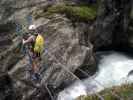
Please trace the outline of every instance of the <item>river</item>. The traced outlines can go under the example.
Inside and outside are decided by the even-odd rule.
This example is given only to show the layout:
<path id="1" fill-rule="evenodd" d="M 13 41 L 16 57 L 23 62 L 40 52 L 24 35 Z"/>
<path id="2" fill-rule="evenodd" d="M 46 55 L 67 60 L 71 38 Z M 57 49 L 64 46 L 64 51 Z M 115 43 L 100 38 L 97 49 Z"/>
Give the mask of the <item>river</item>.
<path id="1" fill-rule="evenodd" d="M 69 87 L 65 89 L 61 92 L 60 92 L 58 96 L 58 100 L 73 100 L 79 96 L 81 95 L 85 95 L 93 93 L 98 92 L 106 88 L 108 88 L 110 87 L 133 82 L 133 77 L 132 73 L 133 69 L 133 58 L 127 54 L 120 52 L 113 51 L 109 51 L 107 52 L 97 52 L 98 64 L 98 72 L 97 70 L 96 74 L 81 81 L 77 81 Z"/>

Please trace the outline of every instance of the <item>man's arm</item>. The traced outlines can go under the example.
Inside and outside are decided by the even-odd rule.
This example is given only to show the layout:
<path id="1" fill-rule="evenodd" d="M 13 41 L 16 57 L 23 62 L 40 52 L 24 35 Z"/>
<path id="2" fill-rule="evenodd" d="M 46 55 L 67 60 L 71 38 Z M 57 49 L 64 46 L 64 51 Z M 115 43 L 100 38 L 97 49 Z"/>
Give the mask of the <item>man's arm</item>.
<path id="1" fill-rule="evenodd" d="M 30 36 L 27 40 L 23 39 L 23 44 L 25 44 L 35 41 L 35 36 L 31 35 L 33 36 Z"/>

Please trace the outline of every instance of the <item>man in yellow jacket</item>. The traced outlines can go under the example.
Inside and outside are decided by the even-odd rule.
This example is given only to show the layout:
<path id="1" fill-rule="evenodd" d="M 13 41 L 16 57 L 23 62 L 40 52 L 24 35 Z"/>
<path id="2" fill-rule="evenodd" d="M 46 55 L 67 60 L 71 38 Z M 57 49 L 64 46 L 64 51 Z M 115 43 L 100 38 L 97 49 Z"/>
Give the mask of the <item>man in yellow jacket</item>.
<path id="1" fill-rule="evenodd" d="M 23 45 L 27 44 L 29 48 L 31 57 L 32 57 L 32 69 L 34 73 L 36 79 L 37 73 L 38 75 L 39 65 L 38 66 L 39 62 L 38 64 L 40 57 L 41 59 L 41 55 L 44 49 L 44 39 L 42 35 L 40 34 L 42 33 L 38 33 L 36 30 L 36 26 L 34 25 L 30 25 L 29 27 L 29 31 L 35 34 L 29 36 L 28 39 L 24 40 L 26 39 L 23 39 Z"/>

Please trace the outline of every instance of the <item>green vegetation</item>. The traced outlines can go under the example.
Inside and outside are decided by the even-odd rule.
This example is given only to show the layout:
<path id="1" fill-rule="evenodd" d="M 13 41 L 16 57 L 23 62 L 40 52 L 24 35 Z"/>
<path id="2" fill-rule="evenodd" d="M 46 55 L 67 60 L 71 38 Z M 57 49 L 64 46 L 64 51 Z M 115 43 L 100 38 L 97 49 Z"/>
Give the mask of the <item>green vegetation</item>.
<path id="1" fill-rule="evenodd" d="M 87 21 L 94 20 L 96 17 L 97 11 L 96 13 L 97 9 L 96 9 L 97 7 L 93 5 L 90 6 L 84 5 L 73 6 L 69 5 L 65 5 L 61 4 L 63 5 L 55 5 L 48 8 L 46 12 L 46 10 L 42 10 L 36 11 L 38 12 L 34 14 L 34 15 L 36 19 L 40 17 L 46 17 L 56 13 L 63 14 L 64 14 L 69 18 L 72 20 L 77 21 Z"/>
<path id="2" fill-rule="evenodd" d="M 114 87 L 111 89 L 106 89 L 99 93 L 105 100 L 120 100 L 120 98 L 118 97 L 124 98 L 122 99 L 125 100 L 133 100 L 133 84 L 129 85 L 125 85 L 118 87 Z M 96 95 L 93 95 L 89 96 L 81 96 L 76 100 L 99 100 L 99 99 Z M 117 94 L 119 97 L 115 96 L 114 94 Z"/>

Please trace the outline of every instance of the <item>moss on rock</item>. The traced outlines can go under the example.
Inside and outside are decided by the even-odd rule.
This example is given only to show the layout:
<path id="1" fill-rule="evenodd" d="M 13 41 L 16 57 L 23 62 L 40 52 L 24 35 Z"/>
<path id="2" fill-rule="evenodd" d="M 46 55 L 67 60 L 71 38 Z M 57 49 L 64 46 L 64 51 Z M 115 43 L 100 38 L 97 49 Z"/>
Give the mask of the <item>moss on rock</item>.
<path id="1" fill-rule="evenodd" d="M 120 100 L 120 98 L 123 98 L 123 100 L 133 100 L 133 84 L 129 84 L 131 85 L 124 85 L 116 87 L 114 87 L 111 89 L 106 89 L 102 91 L 99 93 L 104 99 L 105 100 Z M 99 98 L 95 95 L 92 95 L 88 96 L 81 96 L 76 100 L 99 100 Z M 120 97 L 118 97 L 115 95 L 112 94 L 116 94 Z"/>
<path id="2" fill-rule="evenodd" d="M 45 11 L 43 9 L 36 11 L 38 12 L 34 14 L 34 15 L 36 19 L 40 17 L 46 17 L 56 13 L 60 14 L 64 14 L 69 18 L 75 21 L 87 21 L 94 20 L 96 17 L 97 12 L 95 11 L 97 11 L 96 6 L 91 5 L 93 6 L 80 5 L 76 6 L 66 5 L 60 4 L 62 5 L 55 5 L 51 7 L 48 8 L 47 11 L 43 12 Z"/>

